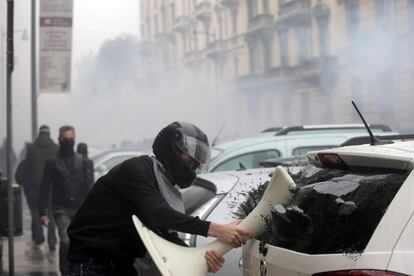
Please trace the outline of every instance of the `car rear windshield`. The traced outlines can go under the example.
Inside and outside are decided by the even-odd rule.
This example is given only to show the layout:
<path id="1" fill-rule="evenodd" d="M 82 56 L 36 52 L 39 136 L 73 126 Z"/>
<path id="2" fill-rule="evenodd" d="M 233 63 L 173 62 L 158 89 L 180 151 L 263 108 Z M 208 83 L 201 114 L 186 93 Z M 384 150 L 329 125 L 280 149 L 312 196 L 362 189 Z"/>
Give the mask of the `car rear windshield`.
<path id="1" fill-rule="evenodd" d="M 272 216 L 266 219 L 268 230 L 258 238 L 269 244 L 295 251 L 311 254 L 344 253 L 362 253 L 390 203 L 409 173 L 408 171 L 392 170 L 373 168 L 351 168 L 347 170 L 323 169 L 308 165 L 295 174 L 291 174 L 299 188 L 292 202 L 286 206 L 278 205 L 272 207 Z M 251 192 L 247 201 L 240 205 L 237 214 L 242 217 L 249 213 L 256 205 L 266 187 L 260 187 L 256 190 Z"/>

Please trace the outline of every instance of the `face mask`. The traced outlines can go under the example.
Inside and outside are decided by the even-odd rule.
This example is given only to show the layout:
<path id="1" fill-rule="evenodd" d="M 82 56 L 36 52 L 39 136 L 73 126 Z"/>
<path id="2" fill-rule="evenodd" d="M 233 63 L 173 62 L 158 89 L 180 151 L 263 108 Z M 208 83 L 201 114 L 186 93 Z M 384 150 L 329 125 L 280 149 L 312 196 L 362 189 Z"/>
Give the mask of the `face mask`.
<path id="1" fill-rule="evenodd" d="M 175 184 L 179 186 L 181 188 L 186 188 L 192 185 L 194 182 L 196 178 L 196 174 L 193 168 L 190 167 L 190 164 L 187 164 L 180 156 L 180 151 L 177 149 L 174 150 L 175 160 L 171 163 L 173 164 L 170 172 Z"/>
<path id="2" fill-rule="evenodd" d="M 74 139 L 70 139 L 70 138 L 68 139 L 64 139 L 59 141 L 60 146 L 59 151 L 60 151 L 62 155 L 73 155 L 74 151 L 74 146 L 75 142 Z"/>

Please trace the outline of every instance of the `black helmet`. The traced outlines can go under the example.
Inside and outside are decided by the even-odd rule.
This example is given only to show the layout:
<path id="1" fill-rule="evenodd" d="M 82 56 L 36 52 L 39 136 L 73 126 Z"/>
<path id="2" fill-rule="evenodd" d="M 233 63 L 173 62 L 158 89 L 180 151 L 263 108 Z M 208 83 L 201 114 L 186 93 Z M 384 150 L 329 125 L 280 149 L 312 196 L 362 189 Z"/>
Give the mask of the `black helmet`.
<path id="1" fill-rule="evenodd" d="M 160 131 L 152 144 L 153 152 L 157 158 L 165 167 L 167 176 L 170 178 L 173 183 L 183 188 L 191 185 L 196 177 L 196 173 L 194 169 L 185 164 L 180 155 L 183 152 L 189 155 L 197 162 L 199 166 L 203 166 L 208 162 L 210 154 L 208 139 L 205 133 L 193 124 L 185 122 L 173 122 Z"/>

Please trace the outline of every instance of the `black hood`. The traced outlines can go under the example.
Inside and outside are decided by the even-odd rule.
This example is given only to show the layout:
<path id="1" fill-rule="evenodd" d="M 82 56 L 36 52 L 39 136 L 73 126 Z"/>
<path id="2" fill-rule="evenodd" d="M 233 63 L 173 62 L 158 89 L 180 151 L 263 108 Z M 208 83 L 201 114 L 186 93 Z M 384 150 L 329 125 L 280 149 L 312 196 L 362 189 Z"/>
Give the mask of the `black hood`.
<path id="1" fill-rule="evenodd" d="M 49 134 L 45 133 L 41 133 L 36 139 L 34 143 L 37 146 L 41 148 L 47 148 L 53 146 L 54 144 L 53 140 L 50 138 Z"/>

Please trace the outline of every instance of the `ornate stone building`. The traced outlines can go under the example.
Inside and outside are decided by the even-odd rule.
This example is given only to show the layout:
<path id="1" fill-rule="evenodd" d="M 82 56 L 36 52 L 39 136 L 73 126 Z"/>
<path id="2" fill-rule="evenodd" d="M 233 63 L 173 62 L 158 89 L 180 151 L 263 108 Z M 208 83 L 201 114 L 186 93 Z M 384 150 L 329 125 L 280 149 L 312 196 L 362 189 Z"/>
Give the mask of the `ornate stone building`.
<path id="1" fill-rule="evenodd" d="M 149 89 L 165 89 L 173 84 L 189 91 L 212 95 L 215 99 L 218 126 L 224 123 L 241 125 L 240 132 L 246 133 L 259 130 L 269 126 L 303 124 L 342 123 L 359 122 L 350 100 L 355 100 L 370 123 L 386 123 L 395 129 L 403 131 L 414 130 L 413 118 L 414 110 L 411 105 L 414 101 L 414 56 L 411 50 L 414 45 L 414 20 L 414 0 L 141 0 L 141 23 L 143 67 L 147 69 L 143 81 Z"/>

